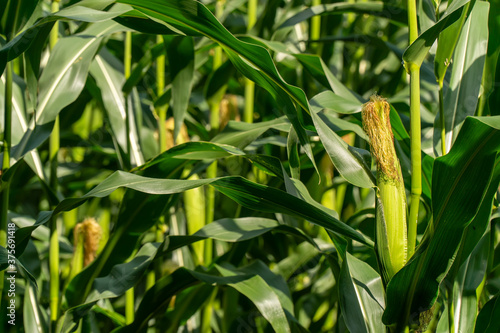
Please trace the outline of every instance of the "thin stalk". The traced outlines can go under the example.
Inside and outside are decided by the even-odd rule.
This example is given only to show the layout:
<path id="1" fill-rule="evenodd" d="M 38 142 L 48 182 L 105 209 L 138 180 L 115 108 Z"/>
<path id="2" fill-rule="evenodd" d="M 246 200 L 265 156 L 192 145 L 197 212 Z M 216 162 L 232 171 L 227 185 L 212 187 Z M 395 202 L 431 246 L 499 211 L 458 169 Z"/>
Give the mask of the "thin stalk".
<path id="1" fill-rule="evenodd" d="M 310 35 L 310 40 L 314 41 L 319 39 L 320 38 L 321 26 L 321 17 L 320 15 L 316 15 L 311 18 Z M 321 44 L 315 43 L 313 48 L 312 46 L 313 52 L 319 55 L 321 54 Z M 321 0 L 312 0 L 312 4 L 310 5 L 314 6 L 321 5 Z"/>
<path id="2" fill-rule="evenodd" d="M 132 41 L 132 36 L 131 31 L 125 32 L 124 51 L 124 73 L 125 79 L 129 78 L 131 73 Z M 132 161 L 132 157 L 130 137 L 130 114 L 128 99 L 129 98 L 128 94 L 125 94 L 125 116 L 126 134 L 127 152 L 129 155 L 129 159 L 128 163 L 129 167 L 133 165 Z"/>
<path id="3" fill-rule="evenodd" d="M 444 114 L 443 91 L 443 82 L 441 79 L 438 83 L 439 87 L 439 110 L 440 114 L 441 134 L 441 143 L 442 155 L 444 156 L 446 153 L 446 139 L 445 118 Z"/>
<path id="4" fill-rule="evenodd" d="M 8 61 L 6 68 L 5 96 L 4 111 L 4 126 L 3 149 L 2 174 L 3 176 L 10 167 L 11 135 L 12 127 L 11 129 L 12 119 L 12 81 L 13 77 L 12 68 L 12 64 Z M 1 185 L 1 199 L 0 222 L 0 245 L 7 249 L 7 234 L 8 216 L 10 181 L 8 181 Z M 4 308 L 3 294 L 4 284 L 4 276 L 5 272 L 3 269 L 0 273 L 0 307 Z M 4 322 L 3 319 L 0 323 Z"/>
<path id="5" fill-rule="evenodd" d="M 167 132 L 165 124 L 166 120 L 167 112 L 167 106 L 163 106 L 156 110 L 159 118 L 158 123 L 160 152 L 164 152 L 167 148 L 166 141 Z M 164 93 L 165 81 L 165 55 L 162 54 L 157 58 L 156 71 L 157 94 L 158 98 Z M 162 36 L 158 35 L 157 38 L 157 45 L 163 42 Z"/>
<path id="6" fill-rule="evenodd" d="M 125 316 L 126 324 L 131 324 L 134 320 L 134 288 L 130 288 L 130 289 L 126 291 L 125 295 L 126 297 L 126 301 Z"/>
<path id="7" fill-rule="evenodd" d="M 166 151 L 167 147 L 166 141 L 167 131 L 166 126 L 167 106 L 162 106 L 157 109 L 158 123 L 159 143 L 160 153 Z M 161 54 L 156 61 L 156 76 L 157 94 L 157 98 L 163 95 L 165 84 L 165 55 Z M 160 262 L 155 262 L 154 269 L 149 272 L 147 276 L 146 289 L 149 289 L 155 285 L 157 272 L 160 274 Z M 164 223 L 164 216 L 161 216 L 159 222 L 153 227 L 153 231 L 155 234 L 155 239 L 158 243 L 162 241 L 162 236 L 161 227 Z M 157 35 L 156 40 L 157 44 L 163 43 L 163 39 L 161 35 Z"/>
<path id="8" fill-rule="evenodd" d="M 245 78 L 245 100 L 244 117 L 244 121 L 248 123 L 253 123 L 254 104 L 255 88 L 255 83 L 247 78 Z M 257 8 L 258 0 L 249 0 L 248 3 L 247 20 L 248 18 L 247 32 L 250 32 L 257 20 Z"/>
<path id="9" fill-rule="evenodd" d="M 132 48 L 132 34 L 130 30 L 125 33 L 124 58 L 124 73 L 125 79 L 129 79 L 131 72 Z M 134 289 L 133 287 L 126 291 L 125 296 L 126 296 L 125 311 L 126 323 L 129 324 L 134 321 Z M 130 157 L 129 165 L 133 165 L 132 160 L 131 145 L 129 133 L 130 133 L 130 114 L 128 99 L 128 93 L 125 97 L 126 109 L 126 119 L 127 151 Z"/>
<path id="10" fill-rule="evenodd" d="M 420 108 L 420 67 L 415 64 L 409 64 L 410 76 L 410 107 L 411 161 L 411 190 L 410 213 L 408 221 L 408 259 L 412 256 L 414 252 L 416 241 L 418 214 L 420 197 L 422 192 L 421 183 L 421 131 Z M 409 37 L 409 45 L 418 37 L 417 18 L 416 0 L 408 0 L 408 7 Z"/>
<path id="11" fill-rule="evenodd" d="M 59 243 L 57 217 L 53 217 L 50 222 L 49 260 L 50 282 L 49 292 L 50 296 L 50 319 L 51 323 L 50 328 L 50 332 L 55 332 L 59 315 L 59 291 L 60 287 L 59 274 Z M 60 130 L 59 117 L 57 116 L 55 120 L 54 126 L 49 139 L 49 149 L 50 175 L 49 182 L 53 191 L 57 192 L 58 183 L 57 178 L 58 156 L 60 145 Z M 58 40 L 59 23 L 56 21 L 50 33 L 49 40 L 50 49 L 53 50 Z M 53 13 L 59 11 L 59 0 L 53 0 L 51 4 L 51 10 Z"/>
<path id="12" fill-rule="evenodd" d="M 411 187 L 410 210 L 408 221 L 408 260 L 414 254 L 416 239 L 418 215 L 419 203 L 422 190 L 421 187 L 421 140 L 420 105 L 420 66 L 413 63 L 409 63 L 407 69 L 410 75 L 410 129 L 411 151 Z M 408 0 L 409 46 L 418 38 L 417 11 L 416 0 Z M 409 291 L 409 302 L 405 304 L 406 308 L 403 316 L 398 323 L 396 328 L 397 332 L 409 332 L 408 323 L 409 319 L 411 302 L 413 298 L 414 289 Z"/>
<path id="13" fill-rule="evenodd" d="M 207 303 L 207 305 L 202 313 L 201 324 L 201 332 L 212 332 L 210 325 L 212 317 L 214 302 L 215 298 L 217 294 L 217 289 L 214 289 L 211 294 Z"/>

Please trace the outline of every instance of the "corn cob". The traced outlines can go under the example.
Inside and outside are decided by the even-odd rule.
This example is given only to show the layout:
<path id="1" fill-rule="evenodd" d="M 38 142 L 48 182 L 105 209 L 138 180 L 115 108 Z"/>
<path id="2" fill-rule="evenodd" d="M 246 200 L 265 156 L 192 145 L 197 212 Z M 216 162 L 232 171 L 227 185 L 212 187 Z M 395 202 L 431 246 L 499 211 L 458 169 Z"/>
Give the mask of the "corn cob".
<path id="1" fill-rule="evenodd" d="M 376 214 L 376 250 L 382 267 L 384 280 L 386 284 L 405 264 L 407 260 L 407 233 L 406 210 L 406 195 L 401 171 L 401 167 L 394 148 L 394 139 L 390 122 L 390 107 L 386 100 L 379 96 L 373 95 L 368 103 L 364 104 L 362 110 L 363 127 L 370 139 L 372 155 L 375 157 L 377 165 Z"/>

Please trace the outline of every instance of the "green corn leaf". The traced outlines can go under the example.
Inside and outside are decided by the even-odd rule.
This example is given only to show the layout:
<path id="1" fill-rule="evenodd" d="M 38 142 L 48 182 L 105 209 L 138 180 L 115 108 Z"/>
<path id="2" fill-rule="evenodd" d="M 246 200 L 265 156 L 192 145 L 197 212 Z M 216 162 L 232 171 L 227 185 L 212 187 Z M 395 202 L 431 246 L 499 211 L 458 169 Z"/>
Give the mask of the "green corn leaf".
<path id="1" fill-rule="evenodd" d="M 384 290 L 381 277 L 374 269 L 364 262 L 347 253 L 346 258 L 343 262 L 340 274 L 340 280 L 338 285 L 340 297 L 340 304 L 346 325 L 351 332 L 385 332 L 385 327 L 381 320 L 385 304 L 385 299 Z"/>
<path id="2" fill-rule="evenodd" d="M 460 268 L 453 285 L 453 327 L 455 333 L 462 332 L 471 332 L 474 330 L 478 309 L 478 298 L 476 294 L 476 290 L 482 282 L 485 275 L 488 261 L 490 245 L 490 234 L 488 231 L 479 242 L 474 250 Z"/>
<path id="3" fill-rule="evenodd" d="M 479 1 L 474 4 L 471 12 L 462 28 L 453 57 L 452 71 L 449 86 L 445 88 L 443 106 L 445 125 L 445 142 L 447 151 L 442 153 L 446 153 L 450 150 L 454 143 L 462 125 L 466 117 L 474 115 L 477 106 L 478 98 L 482 82 L 481 79 L 483 73 L 488 43 L 488 28 L 487 21 L 483 18 L 488 16 L 489 8 L 489 3 L 483 1 Z M 434 145 L 436 150 L 440 152 L 441 142 L 441 123 L 440 119 L 441 115 L 437 113 L 434 127 Z"/>
<path id="4" fill-rule="evenodd" d="M 172 88 L 172 104 L 174 120 L 174 142 L 175 142 L 185 118 L 193 84 L 194 74 L 194 45 L 192 37 L 174 36 L 164 36 L 165 46 L 169 64 L 171 64 L 170 69 L 170 73 Z"/>
<path id="5" fill-rule="evenodd" d="M 394 6 L 383 2 L 375 1 L 370 2 L 356 3 L 344 3 L 344 2 L 328 4 L 324 4 L 310 7 L 293 16 L 280 25 L 279 29 L 293 26 L 314 16 L 319 15 L 325 15 L 349 13 L 353 13 L 368 14 L 388 18 L 393 21 L 400 24 L 407 24 L 407 13 L 403 8 Z"/>
<path id="6" fill-rule="evenodd" d="M 500 314 L 500 298 L 497 294 L 496 296 L 489 300 L 483 307 L 478 315 L 475 328 L 475 332 L 479 332 L 490 333 L 498 332 L 500 329 L 500 322 L 496 319 Z"/>
<path id="7" fill-rule="evenodd" d="M 404 52 L 403 57 L 404 62 L 408 64 L 414 64 L 418 66 L 421 66 L 427 54 L 434 42 L 442 31 L 459 19 L 463 8 L 471 0 L 459 0 L 451 2 L 452 3 L 441 17 L 438 22 L 422 33 Z"/>
<path id="8" fill-rule="evenodd" d="M 31 26 L 19 33 L 16 37 L 0 48 L 0 72 L 4 71 L 7 62 L 16 58 L 26 51 L 35 41 L 41 37 L 46 38 L 54 22 L 58 20 L 77 20 L 85 22 L 97 22 L 108 21 L 131 10 L 130 6 L 120 4 L 112 7 L 109 11 L 102 11 L 108 6 L 114 2 L 114 0 L 82 0 L 77 3 L 49 16 L 44 17 Z"/>
<path id="9" fill-rule="evenodd" d="M 77 305 L 70 308 L 61 319 L 61 332 L 72 332 L 78 325 L 79 321 L 91 308 L 97 301 L 104 299 L 117 297 L 122 295 L 129 289 L 135 285 L 142 277 L 155 256 L 158 249 L 158 244 L 147 243 L 139 250 L 132 260 L 128 262 L 115 265 L 110 271 L 108 275 L 100 277 L 90 282 L 91 284 L 91 290 L 87 298 Z M 82 287 L 83 283 L 78 285 Z"/>
<path id="10" fill-rule="evenodd" d="M 118 2 L 132 5 L 136 9 L 154 19 L 177 27 L 183 32 L 191 35 L 195 32 L 206 36 L 219 43 L 235 67 L 243 74 L 267 90 L 282 106 L 283 111 L 293 125 L 308 156 L 315 166 L 315 162 L 310 144 L 305 132 L 305 127 L 311 127 L 310 119 L 302 110 L 309 112 L 307 98 L 302 90 L 285 82 L 277 70 L 267 50 L 259 46 L 240 41 L 225 29 L 207 8 L 201 3 L 190 0 L 185 0 L 177 2 L 165 2 L 157 0 L 149 0 L 139 3 L 128 0 L 119 0 Z"/>
<path id="11" fill-rule="evenodd" d="M 49 136 L 55 120 L 60 111 L 74 101 L 80 94 L 84 87 L 91 62 L 101 43 L 103 36 L 123 29 L 115 23 L 99 23 L 91 26 L 82 34 L 60 39 L 53 51 L 48 63 L 40 78 L 38 101 L 34 117 L 19 143 L 12 148 L 11 165 L 19 161 L 29 152 L 43 143 Z"/>

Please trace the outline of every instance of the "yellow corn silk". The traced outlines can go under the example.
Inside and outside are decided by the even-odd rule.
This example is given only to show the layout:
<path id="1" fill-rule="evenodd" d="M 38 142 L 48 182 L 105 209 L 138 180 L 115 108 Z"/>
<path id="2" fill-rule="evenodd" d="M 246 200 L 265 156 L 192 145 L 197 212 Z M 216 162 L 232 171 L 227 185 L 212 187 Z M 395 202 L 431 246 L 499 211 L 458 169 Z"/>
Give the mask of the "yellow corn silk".
<path id="1" fill-rule="evenodd" d="M 406 209 L 406 197 L 400 164 L 394 148 L 394 139 L 390 122 L 390 107 L 386 100 L 379 96 L 373 95 L 368 103 L 364 104 L 362 110 L 363 127 L 370 139 L 371 151 L 377 163 L 376 228 L 376 248 L 383 272 L 385 284 L 404 266 L 407 260 L 407 232 Z"/>

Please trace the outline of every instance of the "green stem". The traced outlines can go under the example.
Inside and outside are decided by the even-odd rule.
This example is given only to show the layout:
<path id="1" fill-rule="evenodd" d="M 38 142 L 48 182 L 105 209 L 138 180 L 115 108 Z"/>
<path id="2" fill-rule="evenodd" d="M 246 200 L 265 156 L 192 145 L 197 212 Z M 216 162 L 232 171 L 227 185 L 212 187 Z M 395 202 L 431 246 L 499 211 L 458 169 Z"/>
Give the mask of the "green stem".
<path id="1" fill-rule="evenodd" d="M 254 26 L 257 20 L 257 12 L 258 0 L 249 0 L 248 3 L 248 10 L 247 15 L 248 19 L 247 32 L 249 32 Z"/>
<path id="2" fill-rule="evenodd" d="M 422 190 L 421 187 L 421 131 L 420 108 L 420 67 L 415 64 L 409 64 L 410 76 L 410 98 L 411 156 L 411 190 L 410 213 L 408 221 L 408 259 L 412 256 L 415 249 L 418 217 L 419 203 Z M 410 45 L 418 37 L 416 0 L 408 0 L 409 41 Z"/>
<path id="3" fill-rule="evenodd" d="M 248 123 L 253 123 L 254 104 L 255 88 L 255 83 L 247 78 L 245 78 L 245 100 L 244 117 L 244 121 Z M 258 0 L 248 0 L 248 6 L 247 17 L 248 19 L 247 32 L 250 32 L 257 20 L 257 6 Z"/>
<path id="4" fill-rule="evenodd" d="M 60 287 L 59 274 L 59 243 L 57 217 L 53 217 L 50 222 L 49 258 L 50 284 L 49 288 L 50 300 L 50 319 L 51 323 L 50 327 L 50 331 L 55 333 L 59 314 L 59 291 Z M 50 175 L 49 182 L 53 191 L 57 192 L 58 182 L 57 175 L 58 159 L 58 155 L 60 147 L 60 130 L 59 117 L 56 117 L 53 130 L 52 131 L 49 140 L 49 149 Z M 49 42 L 50 49 L 53 50 L 58 40 L 59 23 L 56 22 L 50 33 Z M 59 11 L 59 0 L 53 0 L 51 6 L 51 10 L 53 13 Z"/>
<path id="5" fill-rule="evenodd" d="M 9 61 L 6 66 L 5 98 L 4 109 L 4 125 L 3 152 L 2 171 L 1 175 L 5 174 L 10 166 L 11 137 L 12 111 L 12 82 L 13 76 L 12 69 L 12 65 Z M 7 249 L 7 238 L 8 216 L 10 181 L 5 181 L 2 179 L 0 183 L 2 185 L 0 194 L 1 198 L 0 223 L 0 245 Z M 3 310 L 5 304 L 3 299 L 4 279 L 4 269 L 0 273 L 0 305 Z M 0 323 L 4 323 L 4 320 L 0 320 Z"/>
<path id="6" fill-rule="evenodd" d="M 125 313 L 126 324 L 131 324 L 134 320 L 134 288 L 131 288 L 127 290 L 125 294 L 126 298 L 126 302 Z"/>
<path id="7" fill-rule="evenodd" d="M 410 211 L 408 222 L 408 261 L 414 253 L 416 241 L 418 214 L 421 191 L 421 134 L 420 111 L 420 66 L 413 63 L 407 63 L 406 65 L 410 75 L 410 113 L 411 167 L 411 188 Z M 408 0 L 408 15 L 409 37 L 410 46 L 418 37 L 417 12 L 416 0 Z M 405 306 L 404 315 L 398 321 L 396 329 L 397 332 L 409 332 L 408 324 L 411 304 L 414 296 L 415 288 L 414 284 L 408 294 L 408 300 Z"/>
<path id="8" fill-rule="evenodd" d="M 132 47 L 132 35 L 130 30 L 125 33 L 124 52 L 124 75 L 126 80 L 130 77 L 131 69 L 131 63 L 132 53 L 131 55 Z M 129 156 L 129 160 L 127 162 L 129 167 L 133 165 L 132 161 L 132 157 L 130 137 L 130 112 L 129 107 L 130 107 L 128 99 L 130 97 L 126 93 L 124 97 L 125 101 L 125 122 L 126 132 L 127 152 Z"/>
<path id="9" fill-rule="evenodd" d="M 167 132 L 165 124 L 166 124 L 167 108 L 166 106 L 162 106 L 157 109 L 158 121 L 159 144 L 160 152 L 161 153 L 167 150 L 166 138 Z M 157 94 L 157 98 L 163 95 L 165 84 L 165 55 L 163 54 L 156 59 L 156 76 Z M 159 272 L 161 268 L 161 264 L 159 261 L 155 261 L 154 265 L 154 269 L 149 272 L 147 276 L 146 289 L 153 287 L 156 281 L 156 272 Z M 155 234 L 155 239 L 158 243 L 162 241 L 162 236 L 160 224 L 156 224 L 152 229 Z M 156 40 L 157 44 L 163 43 L 163 39 L 161 35 L 157 35 Z M 164 225 L 164 217 L 161 215 L 159 223 Z"/>
<path id="10" fill-rule="evenodd" d="M 132 32 L 128 30 L 125 34 L 124 57 L 124 73 L 125 79 L 129 79 L 131 72 L 132 50 Z M 125 311 L 126 323 L 129 324 L 133 322 L 134 318 L 134 289 L 133 287 L 126 291 L 125 296 L 126 296 Z M 126 126 L 127 146 L 127 150 L 130 159 L 128 164 L 133 165 L 132 161 L 132 157 L 130 137 L 130 113 L 128 99 L 128 94 L 125 95 L 126 111 L 126 120 L 125 118 Z"/>
<path id="11" fill-rule="evenodd" d="M 314 41 L 319 39 L 320 38 L 321 26 L 321 17 L 320 15 L 316 15 L 311 18 L 310 35 L 310 40 Z M 321 54 L 321 50 L 320 45 L 321 44 L 315 43 L 313 48 L 312 46 L 313 52 L 319 55 Z M 310 5 L 314 6 L 321 5 L 321 0 L 312 0 L 312 4 Z"/>
<path id="12" fill-rule="evenodd" d="M 445 118 L 444 114 L 443 93 L 443 82 L 441 79 L 438 83 L 439 87 L 439 111 L 440 115 L 441 133 L 441 143 L 442 155 L 444 156 L 446 153 L 446 139 Z"/>
<path id="13" fill-rule="evenodd" d="M 166 120 L 168 106 L 161 106 L 157 111 L 158 117 L 159 117 L 158 121 L 159 139 L 160 152 L 164 152 L 167 148 L 166 141 L 167 132 L 165 124 Z M 157 59 L 156 70 L 157 94 L 158 98 L 163 95 L 164 91 L 165 83 L 165 55 L 161 54 Z M 157 37 L 157 44 L 163 43 L 163 38 L 159 35 Z"/>

